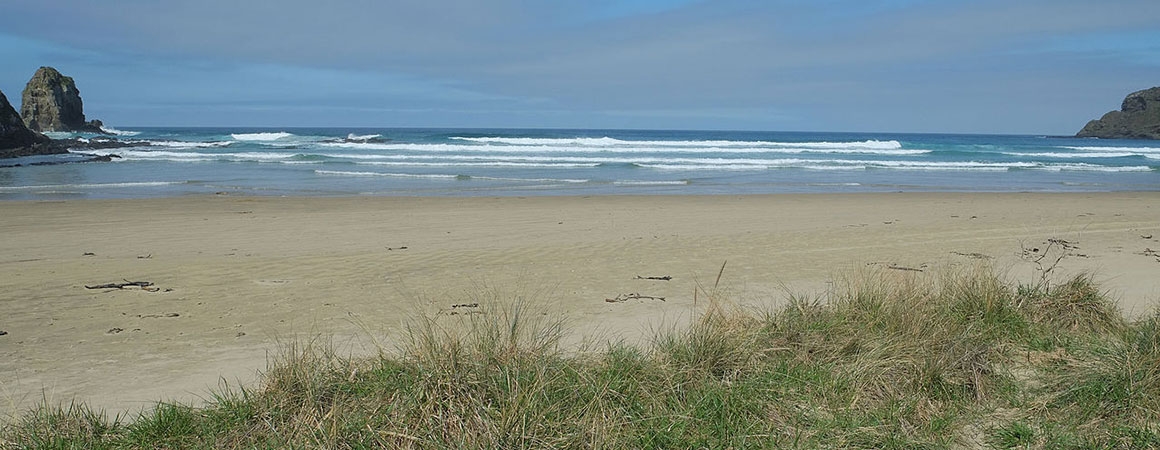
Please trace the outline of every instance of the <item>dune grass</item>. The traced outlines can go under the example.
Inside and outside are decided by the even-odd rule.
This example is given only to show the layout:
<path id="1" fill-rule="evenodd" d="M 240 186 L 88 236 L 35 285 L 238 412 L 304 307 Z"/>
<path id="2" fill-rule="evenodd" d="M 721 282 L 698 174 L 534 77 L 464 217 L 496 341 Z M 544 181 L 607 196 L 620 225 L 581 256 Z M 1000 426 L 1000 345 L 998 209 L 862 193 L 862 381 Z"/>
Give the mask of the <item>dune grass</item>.
<path id="1" fill-rule="evenodd" d="M 323 340 L 299 341 L 283 347 L 257 387 L 222 389 L 204 408 L 165 403 L 136 417 L 109 418 L 82 405 L 39 407 L 0 432 L 0 446 L 8 448 L 904 448 L 1160 448 L 1160 314 L 1129 324 L 1089 277 L 1082 276 L 1057 284 L 1009 285 L 985 268 L 932 275 L 883 270 L 852 275 L 830 294 L 818 297 L 791 296 L 780 308 L 768 311 L 743 310 L 713 296 L 691 326 L 660 331 L 646 344 L 609 343 L 594 350 L 561 349 L 567 325 L 520 300 L 485 303 L 485 312 L 455 321 L 432 317 L 413 322 L 401 351 L 358 360 L 337 355 Z"/>

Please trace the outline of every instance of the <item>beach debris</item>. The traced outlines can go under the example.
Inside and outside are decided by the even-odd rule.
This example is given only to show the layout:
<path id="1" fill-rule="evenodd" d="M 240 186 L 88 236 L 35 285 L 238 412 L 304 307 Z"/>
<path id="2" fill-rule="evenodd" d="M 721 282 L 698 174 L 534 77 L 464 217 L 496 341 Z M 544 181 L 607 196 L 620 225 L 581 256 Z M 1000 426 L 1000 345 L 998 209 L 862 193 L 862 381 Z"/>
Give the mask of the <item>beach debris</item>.
<path id="1" fill-rule="evenodd" d="M 920 265 L 916 268 L 914 267 L 902 266 L 894 263 L 882 262 L 871 262 L 866 264 L 867 266 L 876 265 L 886 267 L 887 269 L 905 271 L 920 272 L 924 272 L 928 265 L 929 264 L 924 263 Z"/>
<path id="2" fill-rule="evenodd" d="M 179 317 L 181 314 L 174 312 L 170 313 L 160 314 L 150 314 L 142 315 L 138 314 L 137 317 L 140 318 L 170 318 Z"/>
<path id="3" fill-rule="evenodd" d="M 1147 235 L 1140 235 L 1141 238 L 1146 239 L 1152 239 L 1153 237 L 1152 233 Z"/>
<path id="4" fill-rule="evenodd" d="M 624 302 L 628 300 L 639 299 L 644 299 L 666 301 L 664 297 L 650 296 L 646 295 L 642 295 L 638 293 L 628 293 L 626 294 L 621 294 L 613 298 L 606 298 L 604 302 L 613 303 L 617 303 Z"/>
<path id="5" fill-rule="evenodd" d="M 81 255 L 84 256 L 96 256 L 96 254 L 92 252 L 85 252 Z"/>
<path id="6" fill-rule="evenodd" d="M 152 258 L 152 254 L 149 254 L 145 255 L 137 255 L 136 259 L 150 259 Z"/>
<path id="7" fill-rule="evenodd" d="M 124 331 L 124 329 L 117 327 L 115 327 L 110 329 L 105 333 L 111 335 L 120 333 Z"/>
<path id="8" fill-rule="evenodd" d="M 642 276 L 638 275 L 633 279 L 642 280 L 651 280 L 668 281 L 672 280 L 672 276 Z"/>
<path id="9" fill-rule="evenodd" d="M 7 331 L 0 330 L 0 336 L 4 336 L 9 334 L 8 333 Z"/>
<path id="10" fill-rule="evenodd" d="M 388 247 L 386 248 L 388 251 L 401 250 L 405 250 L 409 248 L 406 246 L 402 246 L 400 247 Z"/>
<path id="11" fill-rule="evenodd" d="M 1066 240 L 1057 238 L 1049 238 L 1043 242 L 1043 248 L 1035 247 L 1029 248 L 1021 245 L 1021 257 L 1026 260 L 1037 263 L 1048 257 L 1048 255 L 1055 248 L 1061 249 L 1057 258 L 1060 259 L 1067 256 L 1078 256 L 1085 257 L 1088 255 L 1077 255 L 1074 251 L 1080 248 L 1076 242 Z"/>
<path id="12" fill-rule="evenodd" d="M 126 279 L 123 279 L 124 283 L 109 283 L 97 285 L 85 285 L 85 289 L 124 289 L 128 287 L 138 287 L 145 291 L 156 292 L 160 290 L 160 288 L 154 286 L 154 283 L 146 281 L 130 281 Z"/>
<path id="13" fill-rule="evenodd" d="M 458 315 L 462 314 L 467 315 L 481 314 L 485 313 L 481 310 L 479 310 L 479 303 L 474 302 L 470 303 L 454 304 L 450 307 L 454 310 L 460 310 L 458 311 L 451 311 L 446 314 L 450 315 Z"/>
<path id="14" fill-rule="evenodd" d="M 974 259 L 986 259 L 984 260 L 994 259 L 991 256 L 976 252 L 966 253 L 954 251 L 950 253 L 952 254 L 962 256 Z"/>

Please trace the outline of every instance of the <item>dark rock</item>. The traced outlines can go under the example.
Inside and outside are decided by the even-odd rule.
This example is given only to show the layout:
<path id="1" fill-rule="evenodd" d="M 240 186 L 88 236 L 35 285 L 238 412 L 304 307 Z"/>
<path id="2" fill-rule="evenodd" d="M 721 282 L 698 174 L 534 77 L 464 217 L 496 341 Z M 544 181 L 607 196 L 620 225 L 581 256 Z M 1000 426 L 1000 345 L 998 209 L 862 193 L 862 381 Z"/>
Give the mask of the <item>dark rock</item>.
<path id="1" fill-rule="evenodd" d="M 63 153 L 67 151 L 51 148 L 51 141 L 48 137 L 27 128 L 19 115 L 9 102 L 4 94 L 0 91 L 0 158 L 9 158 L 44 154 Z"/>
<path id="2" fill-rule="evenodd" d="M 62 147 L 68 150 L 97 150 L 123 148 L 149 146 L 151 142 L 145 141 L 122 141 L 114 138 L 102 137 L 95 137 L 87 140 L 78 138 L 62 139 L 53 140 L 51 145 L 58 147 Z"/>
<path id="3" fill-rule="evenodd" d="M 1129 94 L 1122 103 L 1121 110 L 1108 112 L 1100 120 L 1091 120 L 1075 137 L 1092 137 L 1110 139 L 1160 139 L 1160 87 L 1155 87 Z"/>
<path id="4" fill-rule="evenodd" d="M 110 162 L 116 159 L 122 159 L 119 155 L 112 154 L 108 155 L 79 155 L 82 156 L 88 156 L 80 159 L 70 159 L 51 161 L 41 161 L 22 164 L 0 164 L 0 168 L 11 168 L 29 166 L 48 166 L 79 163 L 96 162 Z"/>
<path id="5" fill-rule="evenodd" d="M 50 131 L 105 133 L 100 127 L 101 121 L 86 122 L 83 110 L 83 103 L 74 81 L 71 77 L 65 76 L 52 67 L 40 67 L 23 90 L 21 116 L 26 126 L 35 131 L 45 132 Z"/>

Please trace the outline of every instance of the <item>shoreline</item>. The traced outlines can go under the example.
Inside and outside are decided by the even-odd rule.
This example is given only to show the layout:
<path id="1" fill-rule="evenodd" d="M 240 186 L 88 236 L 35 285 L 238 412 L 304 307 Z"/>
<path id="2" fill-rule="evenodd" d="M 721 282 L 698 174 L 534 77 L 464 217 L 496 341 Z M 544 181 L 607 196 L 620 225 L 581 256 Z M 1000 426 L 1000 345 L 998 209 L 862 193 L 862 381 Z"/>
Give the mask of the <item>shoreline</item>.
<path id="1" fill-rule="evenodd" d="M 390 350 L 408 322 L 421 313 L 449 315 L 455 304 L 492 301 L 489 292 L 523 295 L 566 317 L 577 334 L 596 338 L 638 340 L 654 329 L 695 315 L 694 290 L 713 283 L 724 263 L 721 285 L 727 297 L 746 306 L 767 307 L 785 299 L 785 292 L 819 294 L 835 277 L 865 268 L 939 270 L 987 262 L 1018 281 L 1034 275 L 1034 268 L 1017 256 L 1022 247 L 1036 247 L 1050 239 L 1065 239 L 1077 248 L 1059 264 L 1061 275 L 1090 271 L 1130 317 L 1146 314 L 1160 302 L 1160 258 L 1145 253 L 1160 248 L 1160 191 L 1081 193 L 910 193 L 472 197 L 253 197 L 200 195 L 167 198 L 0 201 L 0 307 L 6 311 L 0 326 L 0 378 L 0 417 L 17 413 L 40 402 L 42 391 L 51 403 L 76 399 L 113 412 L 132 411 L 163 399 L 195 401 L 222 380 L 249 384 L 279 343 L 320 333 L 357 352 L 374 351 L 370 336 Z M 159 290 L 84 288 L 123 281 L 149 281 Z M 665 298 L 609 303 L 604 300 L 629 293 Z M 636 279 L 667 276 L 669 281 Z"/>

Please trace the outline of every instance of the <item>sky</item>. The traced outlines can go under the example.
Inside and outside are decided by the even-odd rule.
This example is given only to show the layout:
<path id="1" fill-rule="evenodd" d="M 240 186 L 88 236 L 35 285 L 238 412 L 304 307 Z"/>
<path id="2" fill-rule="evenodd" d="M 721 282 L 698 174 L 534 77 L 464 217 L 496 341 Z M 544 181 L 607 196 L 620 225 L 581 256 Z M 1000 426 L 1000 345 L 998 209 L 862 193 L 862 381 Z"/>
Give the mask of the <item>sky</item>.
<path id="1" fill-rule="evenodd" d="M 5 0 L 0 21 L 0 89 L 17 105 L 24 85 L 39 66 L 52 66 L 76 80 L 89 116 L 113 126 L 396 127 L 478 127 L 1056 134 L 1069 135 L 1118 105 L 1128 93 L 1160 84 L 1160 0 L 310 0 Z"/>

